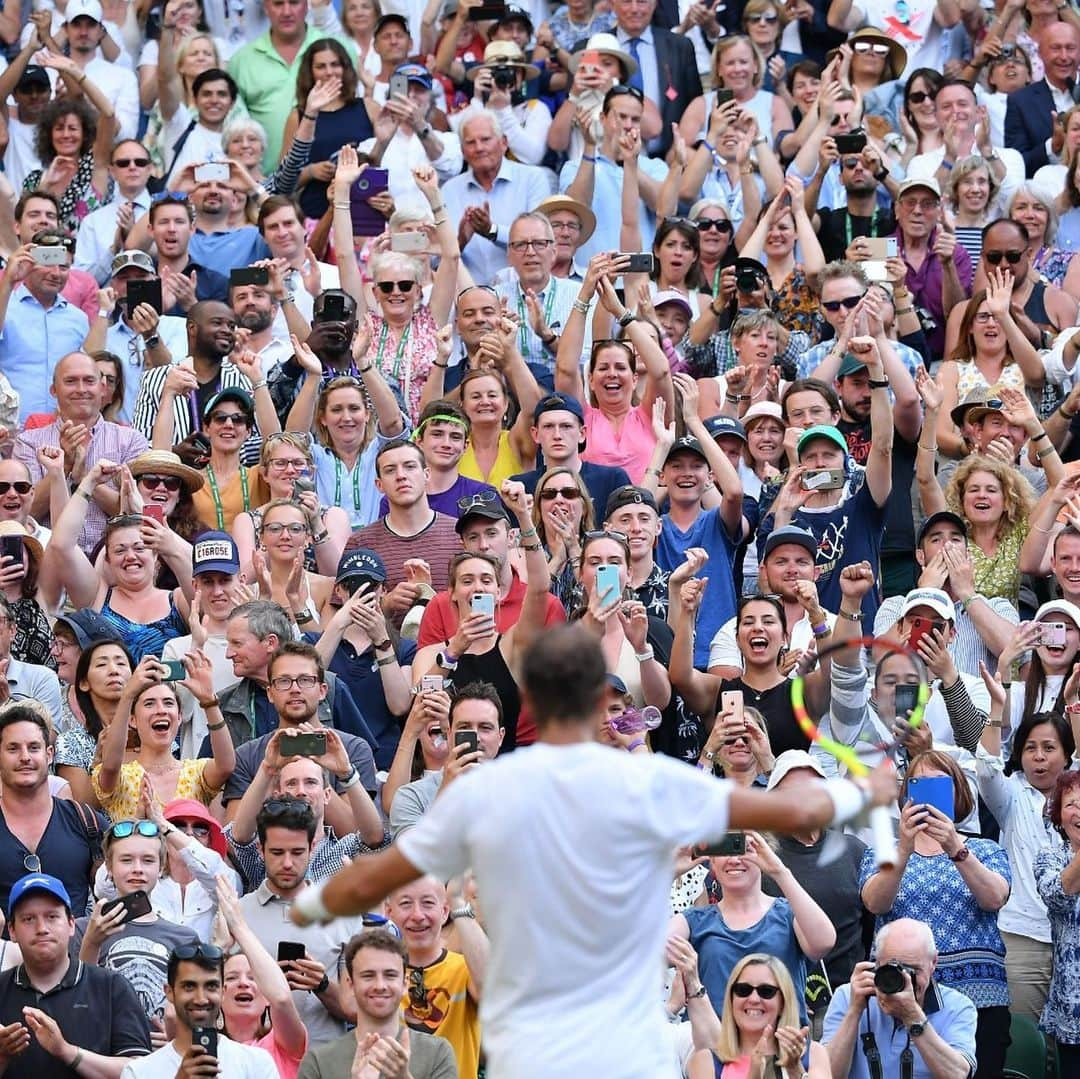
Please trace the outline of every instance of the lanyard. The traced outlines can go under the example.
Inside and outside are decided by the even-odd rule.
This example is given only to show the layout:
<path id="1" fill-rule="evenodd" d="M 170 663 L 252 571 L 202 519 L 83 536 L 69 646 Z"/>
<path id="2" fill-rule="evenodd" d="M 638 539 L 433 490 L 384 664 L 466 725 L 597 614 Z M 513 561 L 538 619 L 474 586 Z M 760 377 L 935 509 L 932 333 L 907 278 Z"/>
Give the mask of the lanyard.
<path id="1" fill-rule="evenodd" d="M 712 286 L 712 296 L 713 300 L 717 299 L 719 294 L 721 275 L 721 266 L 718 264 L 714 274 Z"/>
<path id="2" fill-rule="evenodd" d="M 352 476 L 353 498 L 353 508 L 356 513 L 360 513 L 359 465 L 360 461 L 358 457 Z M 335 493 L 333 506 L 341 506 L 342 465 L 340 459 L 335 457 Z"/>
<path id="3" fill-rule="evenodd" d="M 398 344 L 393 363 L 392 376 L 395 380 L 400 381 L 400 374 L 404 352 L 410 335 L 412 319 L 403 332 Z M 388 324 L 384 319 L 381 331 L 377 355 L 375 361 L 381 372 L 384 349 L 388 335 Z M 410 397 L 412 370 L 412 360 L 411 355 L 406 368 L 403 389 L 403 393 L 407 407 Z"/>
<path id="4" fill-rule="evenodd" d="M 249 697 L 248 707 L 251 736 L 252 741 L 256 738 L 257 725 L 256 722 L 256 709 L 254 688 L 252 688 Z"/>
<path id="5" fill-rule="evenodd" d="M 224 531 L 225 527 L 223 508 L 219 487 L 212 468 L 208 465 L 206 470 L 211 494 L 215 509 L 218 529 Z M 242 491 L 243 510 L 246 512 L 250 509 L 248 485 L 245 468 L 241 465 L 240 476 Z"/>
<path id="6" fill-rule="evenodd" d="M 528 341 L 529 327 L 526 312 L 523 291 L 519 283 L 518 307 L 519 321 L 520 349 L 523 355 L 529 355 Z M 555 287 L 553 281 L 548 286 L 549 290 L 544 310 L 544 323 L 550 330 L 555 296 Z"/>
<path id="7" fill-rule="evenodd" d="M 853 241 L 851 217 L 850 213 L 845 210 L 845 222 L 846 246 L 850 246 Z M 876 208 L 871 219 L 869 236 L 876 239 L 879 213 Z"/>

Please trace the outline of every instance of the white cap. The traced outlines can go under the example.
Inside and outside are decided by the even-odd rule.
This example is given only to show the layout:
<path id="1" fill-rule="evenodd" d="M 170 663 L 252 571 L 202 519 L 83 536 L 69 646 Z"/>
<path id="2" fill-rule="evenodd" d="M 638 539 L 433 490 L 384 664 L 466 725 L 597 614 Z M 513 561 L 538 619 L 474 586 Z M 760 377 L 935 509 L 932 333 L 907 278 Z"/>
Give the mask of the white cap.
<path id="1" fill-rule="evenodd" d="M 65 22 L 70 23 L 80 16 L 87 16 L 99 23 L 103 23 L 103 10 L 99 0 L 69 0 L 65 12 Z"/>
<path id="2" fill-rule="evenodd" d="M 1054 600 L 1044 604 L 1036 611 L 1034 621 L 1045 621 L 1049 615 L 1056 614 L 1063 615 L 1072 621 L 1080 629 L 1080 607 L 1066 600 Z"/>
<path id="3" fill-rule="evenodd" d="M 803 769 L 809 769 L 822 778 L 826 778 L 823 768 L 810 753 L 804 750 L 785 750 L 776 759 L 767 784 L 767 790 L 772 791 L 792 770 Z"/>
<path id="4" fill-rule="evenodd" d="M 915 608 L 923 606 L 930 608 L 947 620 L 955 622 L 956 618 L 955 606 L 950 597 L 943 590 L 931 588 L 917 588 L 906 595 L 899 617 L 904 617 Z"/>

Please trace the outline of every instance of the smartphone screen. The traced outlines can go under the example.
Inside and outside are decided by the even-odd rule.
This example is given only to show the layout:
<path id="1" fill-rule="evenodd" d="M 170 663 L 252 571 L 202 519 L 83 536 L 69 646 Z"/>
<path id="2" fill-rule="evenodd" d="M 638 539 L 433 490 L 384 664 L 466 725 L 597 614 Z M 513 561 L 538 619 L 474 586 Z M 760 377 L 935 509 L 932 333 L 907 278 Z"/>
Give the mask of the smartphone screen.
<path id="1" fill-rule="evenodd" d="M 305 733 L 294 735 L 281 735 L 279 742 L 279 751 L 282 756 L 303 756 L 316 757 L 324 755 L 326 751 L 326 732 L 319 732 Z"/>
<path id="2" fill-rule="evenodd" d="M 900 683 L 895 686 L 894 709 L 896 719 L 903 721 L 907 719 L 916 708 L 918 693 L 918 686 L 910 683 Z"/>
<path id="3" fill-rule="evenodd" d="M 14 560 L 15 564 L 23 564 L 23 558 L 24 542 L 22 536 L 16 535 L 5 535 L 0 538 L 0 555 L 8 556 Z"/>
<path id="4" fill-rule="evenodd" d="M 596 594 L 600 599 L 604 607 L 611 606 L 620 599 L 620 587 L 618 567 L 614 565 L 602 565 L 597 567 L 595 588 Z"/>
<path id="5" fill-rule="evenodd" d="M 464 745 L 468 746 L 468 752 L 475 752 L 479 751 L 478 735 L 476 731 L 469 730 L 455 731 L 454 740 L 455 748 Z"/>
<path id="6" fill-rule="evenodd" d="M 277 951 L 277 962 L 290 961 L 306 958 L 306 949 L 304 943 L 284 940 L 278 942 Z"/>

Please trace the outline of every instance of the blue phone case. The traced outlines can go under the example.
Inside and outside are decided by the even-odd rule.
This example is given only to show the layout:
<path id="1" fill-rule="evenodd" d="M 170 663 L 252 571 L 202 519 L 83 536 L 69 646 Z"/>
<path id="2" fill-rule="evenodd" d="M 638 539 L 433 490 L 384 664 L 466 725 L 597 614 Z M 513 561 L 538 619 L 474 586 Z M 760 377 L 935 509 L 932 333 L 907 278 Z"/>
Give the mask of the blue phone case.
<path id="1" fill-rule="evenodd" d="M 595 588 L 597 596 L 601 598 L 604 608 L 613 605 L 619 598 L 620 594 L 618 572 L 618 567 L 611 565 L 602 565 L 597 567 Z"/>
<path id="2" fill-rule="evenodd" d="M 947 816 L 949 820 L 953 820 L 955 811 L 955 792 L 952 778 L 947 776 L 912 777 L 908 783 L 908 797 L 915 805 L 929 805 L 937 809 Z"/>

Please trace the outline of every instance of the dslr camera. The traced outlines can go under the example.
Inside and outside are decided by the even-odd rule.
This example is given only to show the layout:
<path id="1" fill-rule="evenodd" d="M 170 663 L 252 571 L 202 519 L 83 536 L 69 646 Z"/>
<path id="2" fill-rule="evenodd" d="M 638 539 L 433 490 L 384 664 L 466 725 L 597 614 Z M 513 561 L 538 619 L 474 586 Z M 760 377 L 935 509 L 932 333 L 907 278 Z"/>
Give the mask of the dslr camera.
<path id="1" fill-rule="evenodd" d="M 514 69 L 507 65 L 498 65 L 491 68 L 492 83 L 496 88 L 504 90 L 512 90 L 516 83 L 516 77 Z"/>
<path id="2" fill-rule="evenodd" d="M 893 960 L 876 966 L 874 973 L 874 984 L 876 989 L 887 995 L 894 995 L 901 992 L 905 989 L 904 973 L 908 973 L 914 986 L 916 975 L 916 970 L 910 966 L 903 964 L 896 960 Z"/>

